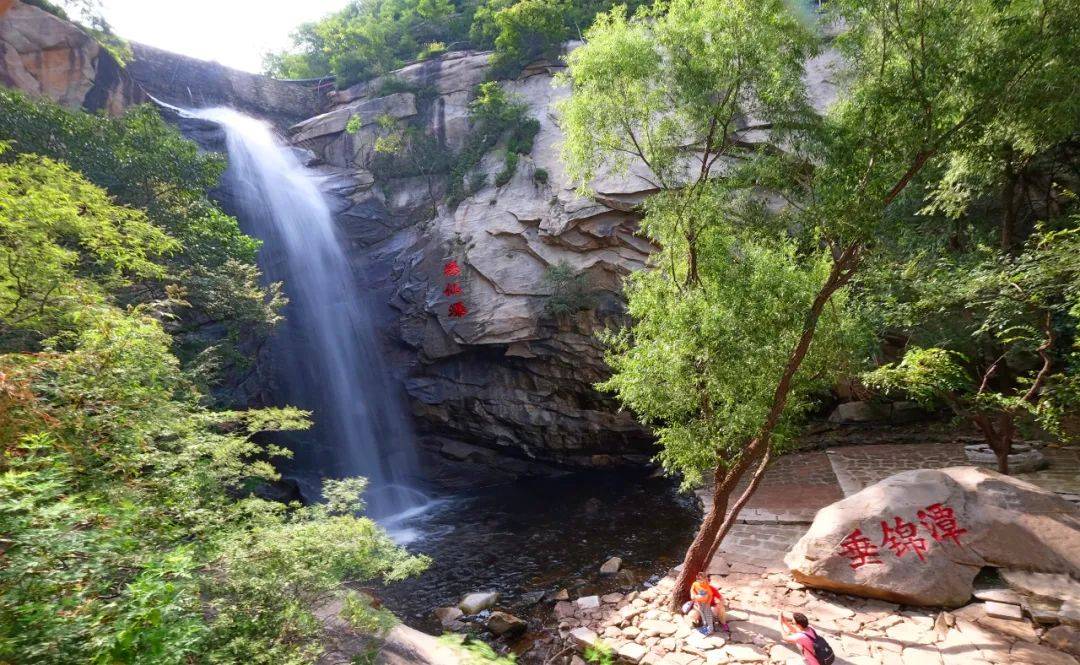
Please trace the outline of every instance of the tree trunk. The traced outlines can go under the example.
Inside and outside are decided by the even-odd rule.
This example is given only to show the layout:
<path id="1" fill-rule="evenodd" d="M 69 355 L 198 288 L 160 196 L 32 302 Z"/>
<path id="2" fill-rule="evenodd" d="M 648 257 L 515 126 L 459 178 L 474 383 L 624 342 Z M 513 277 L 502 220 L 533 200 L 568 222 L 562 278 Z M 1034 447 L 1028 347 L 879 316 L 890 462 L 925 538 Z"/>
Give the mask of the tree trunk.
<path id="1" fill-rule="evenodd" d="M 703 522 L 684 559 L 683 567 L 676 581 L 671 598 L 671 609 L 677 609 L 682 599 L 688 598 L 689 589 L 696 575 L 707 567 L 711 555 L 719 546 L 718 537 L 722 539 L 721 528 L 726 524 L 725 534 L 756 487 L 753 482 L 729 516 L 724 517 L 729 496 L 747 469 L 768 455 L 772 435 L 781 418 L 792 386 L 792 382 L 811 345 L 821 313 L 833 294 L 848 283 L 857 268 L 862 247 L 860 243 L 852 243 L 836 257 L 827 279 L 815 297 L 807 316 L 799 341 L 791 353 L 775 390 L 771 407 L 759 433 L 748 444 L 734 465 L 721 478 L 721 470 L 717 468 L 712 509 Z"/>
<path id="2" fill-rule="evenodd" d="M 684 598 L 688 598 L 690 587 L 697 573 L 707 568 L 713 543 L 725 517 L 728 498 L 744 469 L 744 463 L 741 459 L 737 464 L 725 473 L 722 469 L 718 468 L 714 476 L 714 488 L 711 506 L 685 555 L 681 570 L 677 578 L 670 600 L 671 610 L 677 610 Z"/>
<path id="3" fill-rule="evenodd" d="M 729 532 L 742 509 L 756 491 L 771 461 L 771 450 L 768 450 L 760 462 L 749 484 L 732 507 L 717 533 L 707 556 L 707 561 L 711 562 L 723 540 Z"/>
<path id="4" fill-rule="evenodd" d="M 1008 458 L 1012 451 L 1012 443 L 1016 431 L 1013 414 L 1003 413 L 997 417 L 997 424 L 993 423 L 986 414 L 977 414 L 971 418 L 982 433 L 987 444 L 994 453 L 997 461 L 998 472 L 1008 475 L 1010 471 Z"/>
<path id="5" fill-rule="evenodd" d="M 1003 208 L 1000 242 L 1002 251 L 1011 252 L 1016 243 L 1015 238 L 1018 216 L 1018 203 L 1016 193 L 1017 186 L 1019 179 L 1013 168 L 1011 161 L 1007 159 L 1005 177 L 1002 189 L 1001 203 Z"/>

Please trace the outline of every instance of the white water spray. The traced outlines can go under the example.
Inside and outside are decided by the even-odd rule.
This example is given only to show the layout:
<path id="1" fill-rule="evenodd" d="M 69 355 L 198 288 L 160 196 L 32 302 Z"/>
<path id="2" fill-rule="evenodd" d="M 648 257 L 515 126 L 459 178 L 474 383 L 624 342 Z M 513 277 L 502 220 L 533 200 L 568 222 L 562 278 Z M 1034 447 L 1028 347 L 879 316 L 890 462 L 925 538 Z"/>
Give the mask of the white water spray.
<path id="1" fill-rule="evenodd" d="M 277 392 L 289 403 L 313 411 L 315 443 L 296 450 L 297 467 L 315 476 L 341 477 L 362 475 L 369 479 L 368 514 L 391 521 L 396 515 L 412 513 L 428 499 L 409 485 L 416 469 L 412 435 L 399 389 L 386 370 L 370 318 L 370 307 L 346 256 L 325 199 L 298 158 L 280 143 L 269 125 L 228 108 L 213 108 L 183 113 L 215 123 L 225 130 L 229 160 L 225 181 L 246 231 L 264 241 L 259 263 L 269 280 L 284 282 L 289 301 L 285 321 L 273 338 L 273 373 L 279 384 Z M 301 471 L 299 481 L 312 480 Z"/>

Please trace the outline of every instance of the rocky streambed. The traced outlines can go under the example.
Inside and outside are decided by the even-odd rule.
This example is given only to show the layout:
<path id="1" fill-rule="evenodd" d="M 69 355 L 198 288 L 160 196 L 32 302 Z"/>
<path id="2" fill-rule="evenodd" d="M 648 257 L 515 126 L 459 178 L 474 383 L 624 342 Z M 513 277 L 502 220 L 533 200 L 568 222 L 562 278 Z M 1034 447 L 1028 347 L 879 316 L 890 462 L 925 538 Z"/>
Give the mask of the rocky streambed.
<path id="1" fill-rule="evenodd" d="M 554 599 L 629 591 L 658 578 L 680 561 L 700 519 L 700 509 L 691 495 L 680 494 L 672 480 L 632 472 L 594 472 L 518 482 L 446 497 L 425 514 L 392 526 L 400 534 L 414 538 L 407 548 L 432 557 L 432 565 L 423 575 L 377 590 L 377 596 L 407 624 L 435 635 L 450 630 L 482 633 L 493 611 L 502 611 L 525 620 L 527 631 L 511 630 L 515 639 L 503 638 L 502 644 L 521 652 L 556 636 L 550 621 Z M 449 617 L 445 625 L 435 613 L 440 608 L 457 606 L 464 597 L 477 591 L 498 593 L 496 602 L 474 617 Z M 622 560 L 616 571 L 601 572 L 602 565 L 615 556 Z"/>

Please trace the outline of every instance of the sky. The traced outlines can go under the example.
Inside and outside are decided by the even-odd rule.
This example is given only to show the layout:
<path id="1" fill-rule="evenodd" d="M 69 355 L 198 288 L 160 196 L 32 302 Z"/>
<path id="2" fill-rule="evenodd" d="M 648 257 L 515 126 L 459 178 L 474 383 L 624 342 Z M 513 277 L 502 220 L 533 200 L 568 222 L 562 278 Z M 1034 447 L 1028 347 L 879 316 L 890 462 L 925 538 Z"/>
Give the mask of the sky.
<path id="1" fill-rule="evenodd" d="M 301 23 L 317 19 L 346 5 L 349 0 L 101 0 L 102 13 L 115 32 L 123 38 L 201 59 L 210 60 L 245 71 L 261 72 L 263 53 L 286 48 L 290 45 L 289 34 Z"/>

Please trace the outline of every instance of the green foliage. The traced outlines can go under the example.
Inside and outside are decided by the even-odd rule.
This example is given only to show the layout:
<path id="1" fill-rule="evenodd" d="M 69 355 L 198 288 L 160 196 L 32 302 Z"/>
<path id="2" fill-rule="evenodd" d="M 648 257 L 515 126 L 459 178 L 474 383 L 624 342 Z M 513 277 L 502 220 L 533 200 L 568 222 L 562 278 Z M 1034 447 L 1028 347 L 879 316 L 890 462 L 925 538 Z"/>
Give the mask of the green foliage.
<path id="1" fill-rule="evenodd" d="M 591 646 L 587 647 L 584 654 L 586 662 L 592 663 L 596 665 L 611 665 L 614 661 L 614 655 L 613 650 L 602 642 L 597 642 L 595 646 Z"/>
<path id="2" fill-rule="evenodd" d="M 360 515 L 363 480 L 327 481 L 324 504 L 288 507 L 253 497 L 250 487 L 279 479 L 268 457 L 286 454 L 282 448 L 253 442 L 255 436 L 269 430 L 306 428 L 306 414 L 291 408 L 244 412 L 211 412 L 171 351 L 172 341 L 156 316 L 171 305 L 116 307 L 117 291 L 132 279 L 164 271 L 156 260 L 176 244 L 141 212 L 121 206 L 68 167 L 43 157 L 24 155 L 0 166 L 0 249 L 7 272 L 0 274 L 3 303 L 0 330 L 26 330 L 35 342 L 0 354 L 0 517 L 4 562 L 0 570 L 0 661 L 47 663 L 96 662 L 155 663 L 312 663 L 319 652 L 319 623 L 311 610 L 338 590 L 343 580 L 396 580 L 420 570 L 427 562 L 398 549 L 378 526 Z"/>
<path id="3" fill-rule="evenodd" d="M 540 58 L 555 59 L 561 52 L 563 43 L 570 35 L 563 17 L 564 3 L 545 0 L 520 0 L 495 12 L 493 18 L 495 38 L 494 43 L 495 52 L 492 59 L 492 73 L 495 78 L 516 74 L 525 64 Z"/>
<path id="4" fill-rule="evenodd" d="M 666 469 L 682 474 L 686 486 L 696 485 L 712 470 L 737 458 L 746 442 L 758 434 L 772 405 L 775 388 L 788 362 L 788 354 L 803 332 L 807 310 L 828 275 L 832 261 L 827 251 L 805 249 L 785 232 L 765 233 L 768 223 L 738 222 L 720 187 L 705 197 L 689 203 L 678 193 L 652 198 L 642 227 L 648 238 L 663 248 L 654 261 L 659 269 L 632 274 L 625 285 L 633 327 L 607 335 L 608 361 L 615 374 L 599 387 L 612 392 L 654 429 L 662 448 L 659 457 Z M 867 330 L 850 305 L 850 295 L 844 290 L 822 314 L 819 332 L 793 382 L 787 404 L 772 440 L 778 448 L 790 443 L 801 420 L 815 404 L 813 397 L 850 371 L 868 340 Z M 667 265 L 686 271 L 686 243 L 668 242 L 683 205 L 693 205 L 689 213 L 703 219 L 698 254 L 699 282 L 693 288 L 682 287 L 684 273 L 670 274 Z"/>
<path id="5" fill-rule="evenodd" d="M 515 152 L 507 151 L 505 164 L 503 169 L 495 175 L 494 183 L 498 187 L 502 187 L 510 181 L 516 171 L 519 159 L 519 155 Z"/>
<path id="6" fill-rule="evenodd" d="M 595 306 L 594 298 L 590 290 L 587 275 L 574 269 L 569 263 L 560 262 L 546 268 L 543 279 L 544 285 L 552 291 L 545 303 L 545 310 L 548 314 L 556 316 L 571 314 L 581 311 L 590 309 Z"/>
<path id="7" fill-rule="evenodd" d="M 547 170 L 542 168 L 536 168 L 533 173 L 533 178 L 536 183 L 542 186 L 545 185 L 549 182 L 549 174 Z"/>
<path id="8" fill-rule="evenodd" d="M 907 333 L 914 342 L 900 362 L 881 367 L 865 376 L 866 384 L 886 392 L 905 394 L 927 405 L 946 404 L 958 415 L 978 423 L 984 418 L 1008 418 L 1009 428 L 1034 423 L 1061 435 L 1061 418 L 1066 411 L 1078 405 L 1075 374 L 1078 358 L 1076 344 L 1080 311 L 1080 268 L 1074 254 L 1080 249 L 1080 226 L 1074 217 L 1071 229 L 1036 233 L 1029 239 L 1026 249 L 1015 258 L 984 249 L 981 256 L 964 255 L 960 261 L 944 259 L 931 262 L 932 268 L 908 266 L 905 277 L 915 277 L 911 292 L 887 309 L 895 329 Z M 935 344 L 930 348 L 921 348 L 917 344 Z"/>
<path id="9" fill-rule="evenodd" d="M 154 261 L 178 248 L 176 242 L 150 223 L 142 212 L 118 206 L 101 190 L 61 163 L 32 155 L 22 155 L 12 163 L 0 163 L 0 331 L 29 330 L 46 337 L 60 329 L 75 308 L 88 302 L 100 302 L 107 293 L 130 285 L 130 279 L 161 277 L 165 271 Z"/>
<path id="10" fill-rule="evenodd" d="M 440 637 L 439 641 L 457 652 L 462 661 L 466 665 L 513 665 L 516 661 L 515 655 L 511 654 L 504 656 L 499 655 L 490 645 L 480 640 L 462 635 L 447 633 Z"/>
<path id="11" fill-rule="evenodd" d="M 441 55 L 448 50 L 444 42 L 433 42 L 426 45 L 417 56 L 417 60 L 427 60 Z"/>
<path id="12" fill-rule="evenodd" d="M 46 100 L 33 100 L 15 91 L 0 90 L 0 141 L 10 141 L 11 151 L 0 159 L 15 160 L 23 153 L 39 154 L 65 163 L 126 207 L 139 210 L 147 220 L 176 240 L 159 274 L 144 275 L 124 293 L 129 302 L 146 303 L 164 299 L 171 284 L 188 303 L 175 327 L 187 336 L 179 339 L 187 361 L 210 353 L 220 365 L 239 339 L 250 339 L 252 333 L 266 333 L 278 317 L 276 312 L 282 301 L 279 285 L 259 286 L 260 278 L 254 266 L 258 241 L 242 233 L 236 220 L 222 212 L 207 196 L 217 184 L 225 164 L 219 156 L 200 153 L 196 145 L 184 139 L 149 106 L 136 107 L 119 119 L 66 110 Z M 230 339 L 209 343 L 196 334 L 201 322 L 216 321 L 226 325 Z M 232 295 L 225 286 L 243 273 L 243 277 Z M 228 311 L 241 318 L 217 318 Z"/>
<path id="13" fill-rule="evenodd" d="M 580 36 L 598 12 L 607 11 L 619 4 L 611 0 L 383 0 L 353 1 L 343 9 L 316 22 L 302 25 L 293 35 L 293 51 L 268 54 L 263 65 L 270 75 L 288 78 L 313 78 L 334 74 L 339 86 L 344 87 L 388 73 L 410 61 L 428 59 L 448 50 L 466 48 L 495 49 L 492 63 L 495 76 L 512 76 L 530 61 L 541 57 L 554 58 L 561 53 L 563 41 L 573 36 Z M 628 3 L 633 9 L 643 3 L 636 0 Z"/>
<path id="14" fill-rule="evenodd" d="M 500 187 L 508 183 L 516 171 L 520 154 L 526 154 L 531 151 L 534 139 L 540 128 L 538 121 L 529 116 L 527 105 L 508 93 L 496 82 L 486 82 L 478 86 L 475 96 L 469 107 L 470 130 L 463 148 L 453 159 L 448 180 L 447 195 L 448 205 L 452 208 L 475 190 L 471 186 L 480 182 L 473 176 L 485 154 L 504 137 L 508 140 L 505 167 L 495 176 L 495 184 Z"/>
<path id="15" fill-rule="evenodd" d="M 292 37 L 297 52 L 272 54 L 266 60 L 267 71 L 272 75 L 288 78 L 308 78 L 332 74 L 336 75 L 338 86 L 343 87 L 387 73 L 420 56 L 426 50 L 432 55 L 431 45 L 438 43 L 449 44 L 460 40 L 467 30 L 466 17 L 461 12 L 461 4 L 443 0 L 354 0 L 343 9 L 317 22 L 301 25 Z"/>
<path id="16" fill-rule="evenodd" d="M 672 188 L 688 184 L 688 177 L 708 176 L 720 153 L 733 151 L 746 139 L 737 128 L 739 117 L 767 118 L 778 137 L 787 129 L 810 122 L 802 83 L 803 61 L 815 51 L 812 37 L 782 0 L 753 1 L 749 0 L 673 0 L 630 18 L 619 8 L 599 16 L 586 34 L 587 43 L 567 56 L 569 67 L 561 79 L 572 86 L 575 94 L 559 105 L 564 132 L 563 157 L 573 181 L 586 187 L 602 164 L 622 173 L 636 160 L 650 169 L 657 187 Z M 684 149 L 689 145 L 703 146 L 704 154 Z"/>

